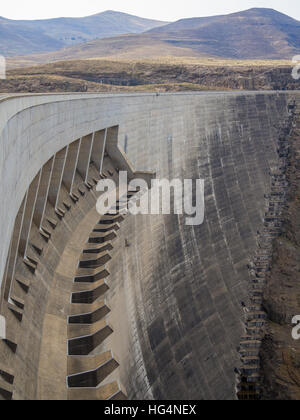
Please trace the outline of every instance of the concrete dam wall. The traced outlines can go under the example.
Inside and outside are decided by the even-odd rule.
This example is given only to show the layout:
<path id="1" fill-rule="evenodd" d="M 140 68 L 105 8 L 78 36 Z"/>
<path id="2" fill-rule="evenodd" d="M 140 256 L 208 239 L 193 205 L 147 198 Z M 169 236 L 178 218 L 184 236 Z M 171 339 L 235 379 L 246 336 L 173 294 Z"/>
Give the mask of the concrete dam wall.
<path id="1" fill-rule="evenodd" d="M 0 97 L 0 189 L 2 200 L 0 211 L 0 274 L 1 284 L 0 399 L 62 399 L 236 399 L 241 360 L 238 348 L 245 330 L 244 307 L 249 306 L 250 284 L 249 261 L 257 250 L 257 233 L 263 226 L 267 195 L 271 188 L 271 172 L 277 170 L 279 164 L 278 145 L 288 122 L 290 102 L 299 99 L 299 93 L 248 93 L 243 92 L 160 95 L 92 95 L 88 94 Z M 203 179 L 205 183 L 205 220 L 200 226 L 187 226 L 183 215 L 107 215 L 100 217 L 96 210 L 97 184 L 100 179 L 114 179 L 117 183 L 119 170 L 127 170 L 130 180 L 139 175 L 149 183 L 151 178 Z M 139 191 L 130 191 L 126 199 Z"/>

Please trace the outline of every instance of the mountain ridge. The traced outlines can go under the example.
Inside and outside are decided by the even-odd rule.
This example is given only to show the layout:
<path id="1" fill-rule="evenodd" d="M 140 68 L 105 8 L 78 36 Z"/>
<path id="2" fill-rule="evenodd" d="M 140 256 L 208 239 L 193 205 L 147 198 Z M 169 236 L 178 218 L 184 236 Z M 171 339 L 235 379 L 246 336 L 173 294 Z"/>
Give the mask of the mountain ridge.
<path id="1" fill-rule="evenodd" d="M 192 22 L 203 21 L 203 23 L 208 23 L 217 19 L 225 19 L 229 17 L 249 17 L 250 15 L 254 16 L 269 17 L 273 16 L 273 18 L 279 18 L 289 21 L 299 22 L 298 20 L 278 11 L 274 9 L 268 8 L 251 8 L 246 10 L 232 13 L 228 14 L 207 16 L 203 17 L 198 17 L 186 18 L 180 19 L 175 22 L 172 22 L 163 26 L 160 31 L 160 28 L 156 29 L 154 28 L 148 31 L 149 33 L 154 32 L 158 33 L 168 28 L 177 26 L 182 23 Z"/>
<path id="2" fill-rule="evenodd" d="M 124 59 L 144 59 L 164 57 L 207 57 L 248 60 L 277 60 L 286 59 L 291 60 L 293 56 L 299 54 L 300 46 L 300 22 L 288 16 L 273 9 L 259 8 L 254 8 L 248 10 L 226 15 L 184 19 L 148 30 L 142 33 L 121 35 L 94 40 L 63 48 L 53 52 L 21 57 L 13 60 L 14 65 L 19 62 L 30 65 L 56 61 L 97 58 Z"/>
<path id="3" fill-rule="evenodd" d="M 29 20 L 13 20 L 0 17 L 0 54 L 7 56 L 11 56 L 49 52 L 97 39 L 102 39 L 129 33 L 141 33 L 158 26 L 168 23 L 139 17 L 125 13 L 109 10 L 89 16 L 74 18 L 64 17 L 51 19 Z"/>
<path id="4" fill-rule="evenodd" d="M 185 19 L 156 28 L 151 29 L 146 33 L 159 37 L 179 46 L 186 47 L 190 42 L 190 48 L 196 50 L 215 56 L 221 56 L 223 51 L 224 56 L 230 58 L 250 59 L 261 58 L 292 58 L 300 48 L 300 22 L 284 14 L 273 9 L 261 8 L 253 8 L 247 10 L 226 15 Z"/>

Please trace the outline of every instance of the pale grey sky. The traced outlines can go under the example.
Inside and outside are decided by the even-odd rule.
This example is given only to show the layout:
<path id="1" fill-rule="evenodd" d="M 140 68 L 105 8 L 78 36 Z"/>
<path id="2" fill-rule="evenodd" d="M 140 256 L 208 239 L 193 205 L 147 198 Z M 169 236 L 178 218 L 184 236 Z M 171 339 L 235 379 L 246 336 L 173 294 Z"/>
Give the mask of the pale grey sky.
<path id="1" fill-rule="evenodd" d="M 107 10 L 114 10 L 134 14 L 143 17 L 173 21 L 181 18 L 206 16 L 229 13 L 247 9 L 254 7 L 265 7 L 272 8 L 289 15 L 300 20 L 300 0 L 255 0 L 217 0 L 208 2 L 207 0 L 187 0 L 183 1 L 175 0 L 153 0 L 149 1 L 141 0 L 86 0 L 82 1 L 74 0 L 2 0 L 0 7 L 0 16 L 13 19 L 40 19 L 67 16 L 81 17 L 101 12 Z"/>

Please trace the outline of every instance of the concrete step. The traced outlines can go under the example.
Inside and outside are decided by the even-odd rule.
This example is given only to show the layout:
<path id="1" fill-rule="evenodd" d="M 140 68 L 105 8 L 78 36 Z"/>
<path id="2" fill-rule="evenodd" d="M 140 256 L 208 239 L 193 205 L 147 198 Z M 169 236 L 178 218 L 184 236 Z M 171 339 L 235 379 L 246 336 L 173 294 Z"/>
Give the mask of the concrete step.
<path id="1" fill-rule="evenodd" d="M 248 365 L 252 366 L 257 365 L 259 366 L 260 362 L 260 358 L 257 356 L 245 356 L 247 357 L 242 357 L 241 360 L 243 364 L 243 366 Z"/>
<path id="2" fill-rule="evenodd" d="M 259 257 L 260 256 L 268 256 L 266 257 L 270 258 L 272 257 L 272 253 L 271 250 L 267 249 L 258 249 L 255 254 L 255 255 Z"/>
<path id="3" fill-rule="evenodd" d="M 90 254 L 99 254 L 105 251 L 109 251 L 113 249 L 113 247 L 110 241 L 109 241 L 104 244 L 87 244 L 86 243 L 85 248 L 83 251 L 83 255 Z"/>
<path id="4" fill-rule="evenodd" d="M 261 387 L 259 383 L 257 382 L 251 382 L 243 381 L 237 386 L 237 390 L 240 392 L 248 392 L 252 393 L 254 392 L 258 393 L 261 391 Z"/>
<path id="5" fill-rule="evenodd" d="M 280 233 L 282 229 L 281 227 L 269 226 L 267 227 L 266 227 L 262 230 L 262 234 L 267 234 Z"/>
<path id="6" fill-rule="evenodd" d="M 260 385 L 259 383 L 261 380 L 261 375 L 258 373 L 254 373 L 254 374 L 247 376 L 247 382 L 251 384 L 256 383 L 257 383 L 258 389 L 260 389 Z"/>
<path id="7" fill-rule="evenodd" d="M 119 382 L 115 381 L 115 382 L 99 386 L 98 388 L 72 388 L 68 390 L 68 400 L 82 401 L 105 400 L 126 400 L 127 398 L 126 393 L 124 389 Z"/>
<path id="8" fill-rule="evenodd" d="M 103 169 L 102 174 L 105 178 L 111 178 L 113 176 L 113 172 L 112 172 L 109 170 L 104 170 Z"/>
<path id="9" fill-rule="evenodd" d="M 263 262 L 270 262 L 272 259 L 272 255 L 270 254 L 266 254 L 264 255 L 256 255 L 254 258 L 254 263 Z"/>
<path id="10" fill-rule="evenodd" d="M 92 324 L 101 320 L 110 312 L 110 308 L 106 305 L 105 301 L 98 301 L 92 305 L 86 305 L 78 304 L 71 305 L 71 313 L 68 319 L 69 324 Z"/>
<path id="11" fill-rule="evenodd" d="M 247 313 L 247 317 L 249 321 L 254 320 L 265 320 L 267 319 L 267 315 L 266 312 L 262 311 L 255 311 Z"/>
<path id="12" fill-rule="evenodd" d="M 264 225 L 265 228 L 268 229 L 277 229 L 281 230 L 283 225 L 283 222 L 279 221 L 273 221 L 275 220 L 269 221 L 265 220 Z"/>
<path id="13" fill-rule="evenodd" d="M 254 294 L 255 291 L 256 292 L 263 293 L 263 292 L 265 288 L 266 281 L 264 280 L 265 281 L 253 282 L 252 281 L 251 288 Z"/>
<path id="14" fill-rule="evenodd" d="M 103 282 L 107 283 L 107 276 L 105 279 L 101 279 L 94 282 L 77 282 L 73 284 L 73 292 L 71 293 L 76 293 L 83 292 L 92 291 L 103 285 Z"/>
<path id="15" fill-rule="evenodd" d="M 100 220 L 99 223 L 104 224 L 119 223 L 123 221 L 124 220 L 124 216 L 119 214 L 115 214 L 117 215 L 103 215 Z"/>
<path id="16" fill-rule="evenodd" d="M 83 356 L 79 357 L 75 356 L 68 356 L 68 369 L 69 375 L 67 379 L 68 387 L 73 388 L 95 388 L 99 386 L 113 371 L 119 367 L 119 364 L 112 352 L 108 350 L 108 352 L 98 355 L 94 356 Z"/>
<path id="17" fill-rule="evenodd" d="M 0 362 L 0 374 L 4 379 L 6 381 L 12 384 L 14 380 L 14 370 L 10 367 L 7 366 L 7 365 Z"/>
<path id="18" fill-rule="evenodd" d="M 103 244 L 110 241 L 114 240 L 117 236 L 114 230 L 110 232 L 97 232 L 91 233 L 90 238 L 89 236 L 88 243 L 91 244 Z"/>
<path id="19" fill-rule="evenodd" d="M 261 304 L 259 305 L 252 305 L 254 304 L 248 306 L 248 308 L 249 312 L 252 313 L 250 312 L 262 311 L 263 309 Z"/>
<path id="20" fill-rule="evenodd" d="M 0 395 L 6 400 L 11 400 L 13 395 L 13 393 L 14 371 L 9 367 L 8 367 L 0 362 Z"/>
<path id="21" fill-rule="evenodd" d="M 79 195 L 73 192 L 70 194 L 70 197 L 74 203 L 78 202 L 79 200 Z"/>
<path id="22" fill-rule="evenodd" d="M 272 269 L 269 267 L 263 268 L 257 267 L 256 268 L 256 273 L 267 273 Z"/>
<path id="23" fill-rule="evenodd" d="M 260 272 L 256 272 L 255 275 L 256 278 L 261 279 L 265 279 L 266 277 L 266 273 Z"/>
<path id="24" fill-rule="evenodd" d="M 67 211 L 71 210 L 72 206 L 72 204 L 71 203 L 67 201 L 63 201 L 63 204 L 65 208 Z"/>
<path id="25" fill-rule="evenodd" d="M 80 195 L 83 196 L 86 194 L 87 190 L 87 189 L 80 185 L 81 186 L 77 186 L 77 189 Z M 84 185 L 85 187 L 87 186 L 85 185 Z"/>
<path id="26" fill-rule="evenodd" d="M 259 238 L 258 242 L 257 240 L 257 245 L 259 250 L 262 251 L 266 252 L 271 253 L 273 248 L 273 241 L 271 240 L 265 241 L 261 238 Z"/>
<path id="27" fill-rule="evenodd" d="M 77 338 L 76 339 L 84 337 L 93 335 L 104 329 L 108 327 L 112 330 L 112 328 L 108 323 L 106 320 L 101 320 L 93 324 L 68 324 L 68 336 L 69 340 Z"/>
<path id="28" fill-rule="evenodd" d="M 251 288 L 253 292 L 257 292 L 261 291 L 263 292 L 265 288 L 266 278 L 265 276 L 261 276 L 259 277 L 255 277 L 251 283 Z"/>
<path id="29" fill-rule="evenodd" d="M 101 179 L 99 174 L 99 176 L 94 176 L 96 175 L 92 176 L 92 181 L 93 181 L 95 185 L 97 185 Z"/>
<path id="30" fill-rule="evenodd" d="M 79 264 L 79 268 L 94 268 L 100 267 L 104 265 L 109 261 L 111 260 L 111 258 L 110 254 L 106 251 L 103 252 L 98 254 L 83 254 L 81 257 Z"/>
<path id="31" fill-rule="evenodd" d="M 262 328 L 260 327 L 254 326 L 250 326 L 246 325 L 246 331 L 248 335 L 251 335 L 256 336 L 261 334 L 262 332 Z"/>
<path id="32" fill-rule="evenodd" d="M 69 327 L 78 327 L 71 330 L 68 328 L 69 336 L 73 335 L 75 337 L 68 340 L 68 355 L 89 355 L 93 351 L 109 337 L 113 333 L 113 329 L 107 322 L 102 320 L 92 325 L 69 324 Z M 95 326 L 95 328 L 82 328 L 85 327 L 92 327 Z M 92 329 L 95 333 L 90 333 Z"/>
<path id="33" fill-rule="evenodd" d="M 0 395 L 2 395 L 5 400 L 12 400 L 13 394 L 13 385 L 7 382 L 0 377 Z"/>
<path id="34" fill-rule="evenodd" d="M 252 348 L 254 349 L 248 348 L 243 348 L 245 349 L 240 349 L 240 351 L 239 352 L 242 357 L 258 357 L 260 353 L 260 349 Z"/>
<path id="35" fill-rule="evenodd" d="M 16 278 L 16 280 L 27 293 L 30 287 L 31 281 L 27 278 L 21 275 L 17 274 L 15 278 Z"/>
<path id="36" fill-rule="evenodd" d="M 100 280 L 99 285 L 95 288 L 91 290 L 87 290 L 78 292 L 73 292 L 72 295 L 71 302 L 74 304 L 93 304 L 97 299 L 105 294 L 109 289 L 109 288 L 105 280 Z"/>
<path id="37" fill-rule="evenodd" d="M 258 349 L 260 348 L 262 343 L 261 340 L 251 340 L 250 341 L 249 336 L 246 337 L 249 339 L 246 339 L 240 343 L 241 348 L 243 348 L 250 349 L 248 348 L 254 349 L 252 348 Z"/>
<path id="38" fill-rule="evenodd" d="M 266 268 L 270 266 L 270 264 L 271 258 L 260 259 L 256 258 L 255 258 L 253 262 L 254 267 L 262 268 Z"/>
<path id="39" fill-rule="evenodd" d="M 244 400 L 252 401 L 255 400 L 259 400 L 261 399 L 260 392 L 255 390 L 251 391 L 252 390 L 247 391 L 249 390 L 245 391 L 240 391 L 238 394 L 238 399 L 243 401 Z"/>
<path id="40" fill-rule="evenodd" d="M 40 228 L 39 232 L 42 237 L 42 238 L 48 242 L 51 237 L 51 232 L 47 231 L 49 230 L 44 227 L 43 227 L 41 228 Z"/>
<path id="41" fill-rule="evenodd" d="M 260 297 L 251 296 L 250 299 L 250 301 L 254 304 L 259 305 L 257 304 L 262 305 L 262 297 L 258 296 Z"/>
<path id="42" fill-rule="evenodd" d="M 30 272 L 34 274 L 37 268 L 38 263 L 31 261 L 33 260 L 29 258 L 25 258 L 24 257 L 23 262 L 27 267 L 30 271 Z"/>
<path id="43" fill-rule="evenodd" d="M 242 375 L 249 376 L 253 376 L 251 375 L 255 374 L 259 373 L 260 369 L 260 366 L 256 365 L 246 365 L 242 367 L 241 370 Z"/>
<path id="44" fill-rule="evenodd" d="M 95 185 L 93 181 L 91 180 L 87 180 L 89 181 L 85 182 L 85 184 L 89 190 L 93 189 L 94 185 Z"/>
<path id="45" fill-rule="evenodd" d="M 22 299 L 14 295 L 11 295 L 10 299 L 11 299 L 16 306 L 21 309 L 24 310 L 25 305 L 25 301 Z"/>
<path id="46" fill-rule="evenodd" d="M 97 269 L 83 269 L 81 268 L 77 270 L 76 276 L 74 280 L 75 283 L 94 283 L 100 280 L 104 279 L 108 277 L 110 273 L 105 269 L 101 268 Z"/>
<path id="47" fill-rule="evenodd" d="M 246 326 L 251 328 L 252 327 L 264 327 L 266 323 L 266 320 L 262 319 L 258 319 L 258 320 L 255 319 L 253 320 L 246 321 Z"/>
<path id="48" fill-rule="evenodd" d="M 262 338 L 262 335 L 260 334 L 256 335 L 252 335 L 246 334 L 241 337 L 241 343 L 245 341 L 257 341 L 261 342 Z"/>
<path id="49" fill-rule="evenodd" d="M 18 320 L 20 322 L 22 322 L 24 310 L 18 307 L 16 304 L 12 303 L 8 303 L 8 308 L 15 316 Z"/>
<path id="50" fill-rule="evenodd" d="M 252 294 L 251 299 L 259 298 L 262 299 L 263 297 L 263 290 L 257 290 L 254 288 L 252 288 Z"/>
<path id="51" fill-rule="evenodd" d="M 103 233 L 112 231 L 116 231 L 120 230 L 120 226 L 119 223 L 112 223 L 110 224 L 102 223 L 101 222 L 97 224 L 94 229 L 93 232 L 98 232 Z"/>
<path id="52" fill-rule="evenodd" d="M 98 309 L 99 307 L 104 305 L 105 304 L 105 300 L 101 299 L 102 300 L 98 300 L 91 304 L 77 303 L 79 304 L 71 304 L 70 307 L 69 311 L 69 315 L 74 315 L 88 313 L 92 313 Z"/>
<path id="53" fill-rule="evenodd" d="M 56 208 L 55 211 L 56 215 L 61 219 L 65 216 L 66 212 L 64 209 L 60 208 Z"/>
<path id="54" fill-rule="evenodd" d="M 52 229 L 56 229 L 57 225 L 58 225 L 58 221 L 52 218 L 48 217 L 46 217 L 46 219 L 50 225 Z"/>
<path id="55" fill-rule="evenodd" d="M 253 288 L 257 289 L 257 286 L 258 284 L 259 286 L 258 288 L 262 288 L 261 287 L 266 285 L 266 279 L 265 277 L 261 278 L 254 277 L 251 281 L 251 283 L 253 287 Z"/>
<path id="56" fill-rule="evenodd" d="M 114 356 L 111 350 L 95 355 L 87 356 L 68 356 L 68 377 L 74 375 L 96 370 L 100 366 L 110 360 L 114 358 Z M 90 387 L 97 387 L 94 385 Z"/>

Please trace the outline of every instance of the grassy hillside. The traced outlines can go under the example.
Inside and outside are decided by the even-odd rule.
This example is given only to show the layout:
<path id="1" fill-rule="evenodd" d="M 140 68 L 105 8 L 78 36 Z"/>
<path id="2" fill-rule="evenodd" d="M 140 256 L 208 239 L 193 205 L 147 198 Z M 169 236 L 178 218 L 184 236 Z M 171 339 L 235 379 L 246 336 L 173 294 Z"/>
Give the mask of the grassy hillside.
<path id="1" fill-rule="evenodd" d="M 132 61 L 83 60 L 67 61 L 52 63 L 46 65 L 13 69 L 9 71 L 7 80 L 0 81 L 0 92 L 60 92 L 71 91 L 96 92 L 173 91 L 214 89 L 212 90 L 245 89 L 251 90 L 258 89 L 278 90 L 299 88 L 299 81 L 293 81 L 291 74 L 291 63 L 283 61 L 253 61 L 223 60 L 183 58 L 178 59 L 168 58 L 161 58 L 158 60 Z"/>

